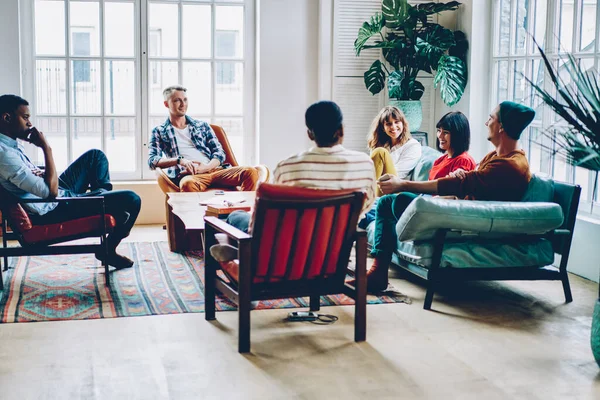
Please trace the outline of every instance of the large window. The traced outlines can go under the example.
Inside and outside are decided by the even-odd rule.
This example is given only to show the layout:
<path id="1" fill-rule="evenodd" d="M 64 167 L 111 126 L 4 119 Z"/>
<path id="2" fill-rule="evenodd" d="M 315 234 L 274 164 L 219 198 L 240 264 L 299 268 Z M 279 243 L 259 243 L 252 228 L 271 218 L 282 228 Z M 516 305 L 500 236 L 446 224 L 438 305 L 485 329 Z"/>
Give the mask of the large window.
<path id="1" fill-rule="evenodd" d="M 523 74 L 534 81 L 551 89 L 541 58 L 530 37 L 533 36 L 559 68 L 566 78 L 568 74 L 560 69 L 562 62 L 559 57 L 559 53 L 572 52 L 581 65 L 598 70 L 600 55 L 598 41 L 600 26 L 597 22 L 600 11 L 600 6 L 596 0 L 495 0 L 494 18 L 496 22 L 493 45 L 493 87 L 492 106 L 504 100 L 512 100 L 526 104 L 536 109 L 536 119 L 521 137 L 521 144 L 527 153 L 532 171 L 548 174 L 558 180 L 581 185 L 582 189 L 581 210 L 589 210 L 594 202 L 594 213 L 600 210 L 597 203 L 599 193 L 592 193 L 597 175 L 584 169 L 569 165 L 562 157 L 556 155 L 553 139 L 541 133 L 560 123 L 552 111 L 542 105 L 523 78 Z"/>
<path id="2" fill-rule="evenodd" d="M 32 74 L 24 76 L 24 94 L 31 102 L 35 125 L 45 133 L 53 146 L 57 167 L 61 170 L 89 148 L 102 148 L 109 158 L 113 179 L 141 179 L 155 176 L 147 169 L 147 139 L 153 127 L 164 122 L 169 114 L 163 104 L 162 91 L 166 86 L 180 84 L 188 88 L 190 116 L 223 126 L 239 161 L 244 162 L 251 151 L 253 121 L 247 99 L 252 99 L 251 87 L 248 83 L 248 45 L 252 11 L 247 9 L 253 2 L 242 0 L 25 0 L 22 9 L 23 32 L 22 47 L 24 66 L 31 65 Z M 42 153 L 37 151 L 38 160 L 43 160 Z"/>

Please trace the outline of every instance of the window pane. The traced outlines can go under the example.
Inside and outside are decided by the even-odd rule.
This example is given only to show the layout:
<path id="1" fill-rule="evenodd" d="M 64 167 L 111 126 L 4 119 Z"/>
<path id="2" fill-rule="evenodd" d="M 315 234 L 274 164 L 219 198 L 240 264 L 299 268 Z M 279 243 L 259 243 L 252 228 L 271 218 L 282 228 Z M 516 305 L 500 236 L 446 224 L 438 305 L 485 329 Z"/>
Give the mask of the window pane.
<path id="1" fill-rule="evenodd" d="M 183 86 L 188 89 L 187 93 L 189 101 L 188 110 L 188 114 L 211 114 L 211 101 L 212 103 L 211 86 L 212 78 L 210 62 L 183 62 Z"/>
<path id="2" fill-rule="evenodd" d="M 36 0 L 35 5 L 35 31 L 36 53 L 39 55 L 65 55 L 65 14 L 63 1 L 46 1 Z"/>
<path id="3" fill-rule="evenodd" d="M 135 83 L 136 79 L 135 72 L 135 66 L 133 61 L 115 61 L 111 60 L 105 62 L 105 114 L 135 114 Z"/>
<path id="4" fill-rule="evenodd" d="M 104 35 L 105 39 L 104 46 L 105 56 L 134 57 L 134 9 L 132 3 L 119 3 L 107 2 L 105 5 L 105 13 L 104 17 L 105 21 Z"/>
<path id="5" fill-rule="evenodd" d="M 496 63 L 498 83 L 497 90 L 497 100 L 496 105 L 503 101 L 508 99 L 508 93 L 509 65 L 508 61 L 501 61 Z"/>
<path id="6" fill-rule="evenodd" d="M 543 85 L 544 75 L 544 66 L 541 60 L 537 59 L 532 61 L 532 75 L 531 80 L 540 86 Z M 544 102 L 540 97 L 536 95 L 532 88 L 531 92 L 533 108 L 535 109 L 536 113 L 535 117 L 535 121 L 541 121 L 544 108 Z"/>
<path id="7" fill-rule="evenodd" d="M 545 39 L 546 22 L 547 14 L 547 0 L 536 0 L 535 19 L 535 31 L 534 36 L 539 45 L 544 49 Z M 539 53 L 536 47 L 533 53 Z"/>
<path id="8" fill-rule="evenodd" d="M 178 72 L 178 63 L 174 62 L 150 61 L 149 78 L 149 99 L 150 103 L 149 107 L 151 115 L 152 114 L 168 115 L 168 112 L 164 105 L 164 101 L 162 91 L 167 87 L 173 85 L 177 85 L 179 81 Z"/>
<path id="9" fill-rule="evenodd" d="M 560 0 L 560 33 L 559 37 L 560 41 L 560 47 L 561 51 L 571 52 L 572 48 L 573 30 L 574 1 L 575 0 Z"/>
<path id="10" fill-rule="evenodd" d="M 70 2 L 70 52 L 72 56 L 98 56 L 100 52 L 99 38 L 100 34 L 99 19 L 99 4 L 96 2 Z"/>
<path id="11" fill-rule="evenodd" d="M 70 160 L 75 160 L 86 151 L 92 149 L 102 149 L 101 137 L 102 127 L 101 128 L 102 118 L 71 118 L 71 131 L 72 143 L 71 156 Z"/>
<path id="12" fill-rule="evenodd" d="M 525 80 L 524 75 L 529 75 L 525 69 L 526 63 L 523 59 L 519 61 L 514 61 L 514 67 L 513 92 L 513 100 L 519 103 L 530 104 L 530 99 L 528 93 L 529 86 Z"/>
<path id="13" fill-rule="evenodd" d="M 501 0 L 499 4 L 500 18 L 498 25 L 498 33 L 497 37 L 498 55 L 502 56 L 506 56 L 509 52 L 510 40 L 510 35 L 511 17 L 510 19 L 511 11 L 511 0 Z"/>
<path id="14" fill-rule="evenodd" d="M 211 9 L 211 5 L 183 5 L 183 31 L 182 33 L 183 57 L 194 58 L 209 58 L 211 55 L 212 42 Z"/>
<path id="15" fill-rule="evenodd" d="M 514 44 L 515 48 L 514 52 L 518 55 L 524 55 L 526 52 L 527 36 L 527 32 L 530 28 L 530 16 L 528 15 L 528 11 L 530 0 L 517 0 L 516 21 L 516 27 L 515 42 Z"/>
<path id="16" fill-rule="evenodd" d="M 591 193 L 591 190 L 589 190 L 590 175 L 590 171 L 586 169 L 579 167 L 575 167 L 575 183 L 581 186 L 582 190 L 580 198 L 584 201 L 587 201 L 589 193 Z"/>
<path id="17" fill-rule="evenodd" d="M 243 55 L 243 34 L 244 12 L 243 7 L 229 6 L 220 6 L 216 8 L 215 47 L 215 57 L 230 57 L 241 58 Z"/>
<path id="18" fill-rule="evenodd" d="M 66 114 L 66 62 L 63 60 L 36 60 L 36 109 L 37 114 Z"/>
<path id="19" fill-rule="evenodd" d="M 101 88 L 100 83 L 100 62 L 89 60 L 71 60 L 71 88 L 70 92 L 71 100 L 71 110 L 72 114 L 100 114 L 101 110 L 100 93 Z"/>
<path id="20" fill-rule="evenodd" d="M 39 131 L 43 132 L 45 136 L 52 148 L 53 156 L 55 161 L 56 167 L 58 171 L 64 171 L 69 163 L 67 149 L 67 122 L 66 118 L 58 118 L 38 117 L 36 121 L 36 126 Z M 44 156 L 42 150 L 38 148 L 37 151 L 37 159 L 39 160 L 39 164 L 43 164 L 44 160 Z"/>
<path id="21" fill-rule="evenodd" d="M 151 3 L 149 6 L 149 41 L 157 41 L 153 44 L 149 42 L 149 51 L 152 46 L 153 51 L 148 53 L 150 56 L 165 57 L 177 57 L 179 45 L 178 32 L 179 28 L 178 9 L 178 5 L 174 4 L 161 4 Z"/>
<path id="22" fill-rule="evenodd" d="M 243 64 L 231 62 L 217 62 L 215 100 L 215 110 L 217 114 L 224 114 L 241 115 L 243 112 Z"/>
<path id="23" fill-rule="evenodd" d="M 245 164 L 244 153 L 243 118 L 217 118 L 214 123 L 221 126 L 226 133 L 234 154 L 239 164 L 241 165 Z"/>
<path id="24" fill-rule="evenodd" d="M 105 121 L 105 144 L 106 154 L 108 158 L 111 171 L 120 172 L 133 172 L 136 170 L 137 150 L 135 135 L 135 118 L 107 118 Z"/>
<path id="25" fill-rule="evenodd" d="M 584 0 L 582 6 L 580 40 L 580 51 L 585 52 L 592 52 L 594 49 L 594 41 L 596 25 L 596 14 L 597 0 Z"/>

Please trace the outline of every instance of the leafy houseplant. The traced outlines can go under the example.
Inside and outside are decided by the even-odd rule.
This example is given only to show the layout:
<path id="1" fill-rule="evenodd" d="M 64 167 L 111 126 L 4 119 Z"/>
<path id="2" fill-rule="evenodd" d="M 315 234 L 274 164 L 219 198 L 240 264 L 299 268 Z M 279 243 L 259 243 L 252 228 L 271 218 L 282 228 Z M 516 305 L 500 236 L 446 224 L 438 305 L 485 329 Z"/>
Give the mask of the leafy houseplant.
<path id="1" fill-rule="evenodd" d="M 456 10 L 461 3 L 454 1 L 443 3 L 424 3 L 413 6 L 408 4 L 408 0 L 382 0 L 382 13 L 377 13 L 361 26 L 354 44 L 356 55 L 360 56 L 362 50 L 372 48 L 381 48 L 383 57 L 390 67 L 391 71 L 382 61 L 376 60 L 364 74 L 365 85 L 373 95 L 378 94 L 387 84 L 389 99 L 406 100 L 420 100 L 424 92 L 424 85 L 416 79 L 420 70 L 431 74 L 435 73 L 434 82 L 435 88 L 439 86 L 442 100 L 449 106 L 456 104 L 463 95 L 467 80 L 466 54 L 468 46 L 464 33 L 447 29 L 436 23 L 428 22 L 428 16 L 450 10 Z"/>
<path id="2" fill-rule="evenodd" d="M 592 193 L 596 193 L 596 186 L 600 169 L 600 84 L 595 71 L 591 70 L 585 71 L 571 54 L 567 54 L 566 60 L 561 56 L 561 67 L 554 66 L 537 42 L 535 42 L 545 65 L 546 71 L 551 81 L 552 86 L 556 91 L 556 96 L 544 89 L 543 83 L 536 84 L 530 78 L 524 77 L 534 90 L 536 94 L 546 105 L 566 122 L 568 126 L 555 125 L 542 134 L 553 142 L 554 149 L 545 148 L 564 158 L 571 164 L 596 172 L 595 184 Z M 596 303 L 592 323 L 591 346 L 596 361 L 600 367 L 600 294 Z M 565 79 L 566 75 L 570 78 L 570 83 Z M 558 73 L 564 69 L 566 74 Z"/>

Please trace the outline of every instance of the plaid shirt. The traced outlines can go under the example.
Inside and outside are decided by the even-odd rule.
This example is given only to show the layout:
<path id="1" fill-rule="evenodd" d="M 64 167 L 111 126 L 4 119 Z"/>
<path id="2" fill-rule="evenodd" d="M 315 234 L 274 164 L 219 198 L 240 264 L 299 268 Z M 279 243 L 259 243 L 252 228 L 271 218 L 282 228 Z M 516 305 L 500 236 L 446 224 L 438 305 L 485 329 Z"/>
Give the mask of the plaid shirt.
<path id="1" fill-rule="evenodd" d="M 149 144 L 149 153 L 148 164 L 150 169 L 154 170 L 157 164 L 163 157 L 174 158 L 179 156 L 179 150 L 173 125 L 171 123 L 169 117 L 163 124 L 154 128 L 151 134 Z M 197 150 L 203 153 L 210 159 L 217 159 L 222 165 L 225 160 L 225 153 L 222 147 L 209 124 L 203 121 L 196 120 L 191 118 L 186 115 L 186 120 L 189 127 L 190 136 Z M 178 165 L 167 168 L 167 175 L 174 180 L 183 170 L 182 166 Z"/>

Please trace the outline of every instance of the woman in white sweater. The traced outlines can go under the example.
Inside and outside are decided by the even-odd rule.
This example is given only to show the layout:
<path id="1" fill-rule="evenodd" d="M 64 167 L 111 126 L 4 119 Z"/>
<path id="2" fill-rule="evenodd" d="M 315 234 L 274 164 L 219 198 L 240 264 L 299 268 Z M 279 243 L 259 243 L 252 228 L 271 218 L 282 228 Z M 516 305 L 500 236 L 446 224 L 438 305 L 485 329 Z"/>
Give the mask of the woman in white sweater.
<path id="1" fill-rule="evenodd" d="M 401 178 L 406 178 L 414 168 L 418 162 L 421 156 L 421 144 L 411 136 L 408 123 L 403 113 L 397 108 L 393 106 L 386 106 L 379 113 L 372 123 L 368 140 L 368 146 L 371 151 L 371 158 L 375 166 L 376 180 L 385 174 L 389 174 L 397 176 Z M 378 196 L 383 195 L 378 188 Z"/>

